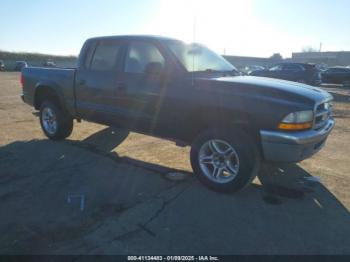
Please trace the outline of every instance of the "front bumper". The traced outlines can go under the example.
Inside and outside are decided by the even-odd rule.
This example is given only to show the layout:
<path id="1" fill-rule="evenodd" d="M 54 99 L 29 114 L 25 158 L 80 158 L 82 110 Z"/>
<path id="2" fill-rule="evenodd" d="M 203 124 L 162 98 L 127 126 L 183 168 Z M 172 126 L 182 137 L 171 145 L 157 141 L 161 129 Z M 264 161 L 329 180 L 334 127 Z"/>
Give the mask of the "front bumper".
<path id="1" fill-rule="evenodd" d="M 265 160 L 271 161 L 282 162 L 298 162 L 308 158 L 319 151 L 323 147 L 328 136 L 335 124 L 334 120 L 330 118 L 327 122 L 325 126 L 318 130 L 311 130 L 292 133 L 290 132 L 270 131 L 264 130 L 260 131 L 261 140 L 263 152 Z"/>

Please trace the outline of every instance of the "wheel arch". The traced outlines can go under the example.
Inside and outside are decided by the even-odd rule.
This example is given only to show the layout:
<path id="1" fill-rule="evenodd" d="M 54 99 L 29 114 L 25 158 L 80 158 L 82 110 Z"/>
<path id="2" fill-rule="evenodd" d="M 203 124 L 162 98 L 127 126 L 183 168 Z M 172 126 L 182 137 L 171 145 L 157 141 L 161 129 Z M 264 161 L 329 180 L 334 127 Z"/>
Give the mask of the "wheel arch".
<path id="1" fill-rule="evenodd" d="M 36 85 L 35 89 L 34 98 L 34 109 L 39 110 L 42 103 L 47 99 L 53 100 L 54 101 L 63 109 L 65 109 L 63 97 L 63 95 L 59 89 L 54 87 L 51 83 L 41 82 Z"/>
<path id="2" fill-rule="evenodd" d="M 241 110 L 234 110 L 226 108 L 218 107 L 201 107 L 199 109 L 189 113 L 185 121 L 185 126 L 190 126 L 189 130 L 186 134 L 185 140 L 191 144 L 196 138 L 199 134 L 205 130 L 212 129 L 240 129 L 251 136 L 254 141 L 258 142 L 260 138 L 259 134 L 259 130 L 253 117 L 248 113 Z"/>

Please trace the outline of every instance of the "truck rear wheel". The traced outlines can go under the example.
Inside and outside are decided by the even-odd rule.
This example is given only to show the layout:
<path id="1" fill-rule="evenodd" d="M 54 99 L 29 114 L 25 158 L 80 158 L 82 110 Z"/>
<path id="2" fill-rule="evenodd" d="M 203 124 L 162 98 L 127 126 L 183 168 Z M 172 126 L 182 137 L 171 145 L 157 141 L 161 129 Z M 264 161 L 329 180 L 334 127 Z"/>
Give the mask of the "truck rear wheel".
<path id="1" fill-rule="evenodd" d="M 241 190 L 251 183 L 257 174 L 260 164 L 260 157 L 256 146 L 252 139 L 240 131 L 236 131 L 224 132 L 216 130 L 208 130 L 200 135 L 193 143 L 190 154 L 192 167 L 199 180 L 205 185 L 211 189 L 218 192 L 235 192 Z"/>
<path id="2" fill-rule="evenodd" d="M 61 140 L 69 136 L 73 129 L 73 119 L 64 112 L 55 102 L 51 101 L 44 101 L 40 107 L 40 123 L 43 131 L 48 138 L 54 140 Z"/>

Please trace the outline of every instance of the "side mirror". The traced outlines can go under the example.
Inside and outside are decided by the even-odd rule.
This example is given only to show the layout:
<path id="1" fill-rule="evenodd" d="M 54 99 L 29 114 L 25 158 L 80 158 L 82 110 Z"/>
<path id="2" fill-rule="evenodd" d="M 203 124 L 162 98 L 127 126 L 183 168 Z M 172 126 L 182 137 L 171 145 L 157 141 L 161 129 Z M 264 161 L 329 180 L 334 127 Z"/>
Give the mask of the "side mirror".
<path id="1" fill-rule="evenodd" d="M 162 74 L 163 72 L 163 65 L 161 63 L 157 62 L 152 62 L 148 64 L 147 64 L 145 68 L 145 74 L 149 76 L 158 76 Z"/>

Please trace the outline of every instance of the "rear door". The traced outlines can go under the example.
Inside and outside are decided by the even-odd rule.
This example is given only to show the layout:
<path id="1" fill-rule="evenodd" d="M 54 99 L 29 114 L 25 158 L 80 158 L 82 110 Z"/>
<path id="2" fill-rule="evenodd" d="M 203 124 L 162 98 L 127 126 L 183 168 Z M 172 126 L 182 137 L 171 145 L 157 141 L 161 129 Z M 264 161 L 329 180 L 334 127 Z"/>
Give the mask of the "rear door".
<path id="1" fill-rule="evenodd" d="M 123 53 L 124 43 L 120 40 L 101 40 L 91 44 L 87 53 L 84 64 L 78 70 L 76 78 L 76 102 L 77 110 L 81 117 L 87 119 L 103 123 L 117 123 L 122 116 L 122 111 L 118 104 L 116 90 L 117 82 L 121 69 L 121 60 Z"/>

